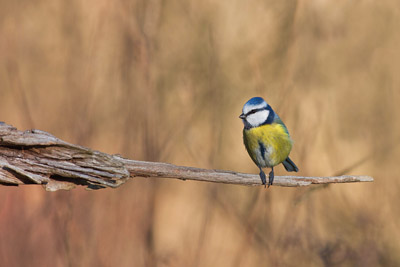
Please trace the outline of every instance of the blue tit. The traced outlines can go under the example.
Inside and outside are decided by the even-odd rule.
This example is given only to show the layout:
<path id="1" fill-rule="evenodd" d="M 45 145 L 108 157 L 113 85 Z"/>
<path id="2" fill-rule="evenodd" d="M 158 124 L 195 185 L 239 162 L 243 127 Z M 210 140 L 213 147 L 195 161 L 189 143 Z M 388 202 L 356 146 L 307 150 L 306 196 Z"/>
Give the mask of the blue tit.
<path id="1" fill-rule="evenodd" d="M 245 147 L 251 158 L 258 167 L 260 171 L 260 176 L 262 184 L 266 186 L 266 176 L 262 169 L 267 167 L 270 168 L 268 187 L 273 184 L 274 176 L 274 167 L 282 163 L 287 171 L 292 172 L 297 172 L 298 169 L 294 162 L 288 157 L 292 147 L 293 142 L 286 127 L 279 117 L 262 97 L 254 97 L 247 101 L 243 107 L 242 113 L 239 117 L 244 122 L 243 137 Z"/>

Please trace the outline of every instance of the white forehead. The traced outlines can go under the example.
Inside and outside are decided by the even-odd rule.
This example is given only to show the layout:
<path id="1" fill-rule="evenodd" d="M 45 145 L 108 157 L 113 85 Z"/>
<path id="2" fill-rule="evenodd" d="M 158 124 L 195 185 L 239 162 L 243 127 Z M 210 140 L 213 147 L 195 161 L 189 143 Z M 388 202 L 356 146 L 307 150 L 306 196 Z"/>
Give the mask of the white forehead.
<path id="1" fill-rule="evenodd" d="M 269 105 L 265 102 L 261 102 L 263 103 L 255 104 L 257 105 L 246 103 L 243 107 L 243 114 L 247 114 L 248 112 L 252 110 L 265 108 Z"/>

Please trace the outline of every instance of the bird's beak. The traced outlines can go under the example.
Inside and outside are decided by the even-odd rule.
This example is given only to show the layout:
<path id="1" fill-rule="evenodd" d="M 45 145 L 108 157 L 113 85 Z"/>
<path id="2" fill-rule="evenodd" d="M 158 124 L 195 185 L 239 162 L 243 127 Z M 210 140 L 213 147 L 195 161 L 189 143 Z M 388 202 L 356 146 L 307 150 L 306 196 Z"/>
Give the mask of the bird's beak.
<path id="1" fill-rule="evenodd" d="M 241 119 L 245 119 L 246 118 L 245 114 L 241 113 L 243 114 L 240 114 L 239 118 Z"/>

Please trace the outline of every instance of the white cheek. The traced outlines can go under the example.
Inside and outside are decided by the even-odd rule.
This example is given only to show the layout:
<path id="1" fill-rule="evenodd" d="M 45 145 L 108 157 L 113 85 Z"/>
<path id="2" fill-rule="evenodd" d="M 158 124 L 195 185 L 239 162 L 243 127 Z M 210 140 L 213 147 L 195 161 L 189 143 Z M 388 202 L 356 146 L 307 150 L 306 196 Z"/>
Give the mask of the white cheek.
<path id="1" fill-rule="evenodd" d="M 269 113 L 269 111 L 267 110 L 261 110 L 263 111 L 259 111 L 253 114 L 248 115 L 246 119 L 250 125 L 254 126 L 255 127 L 260 125 L 266 121 L 268 117 Z"/>

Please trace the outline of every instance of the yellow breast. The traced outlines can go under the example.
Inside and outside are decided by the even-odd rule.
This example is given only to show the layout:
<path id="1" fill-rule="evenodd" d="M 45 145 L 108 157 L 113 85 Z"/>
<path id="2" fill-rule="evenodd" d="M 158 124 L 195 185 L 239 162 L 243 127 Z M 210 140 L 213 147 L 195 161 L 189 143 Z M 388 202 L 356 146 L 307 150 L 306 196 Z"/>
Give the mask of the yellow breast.
<path id="1" fill-rule="evenodd" d="M 244 129 L 243 134 L 244 142 L 247 150 L 250 156 L 257 165 L 263 167 L 272 167 L 277 165 L 283 162 L 288 156 L 291 150 L 292 146 L 292 141 L 284 125 L 277 123 L 272 123 L 249 129 Z"/>

